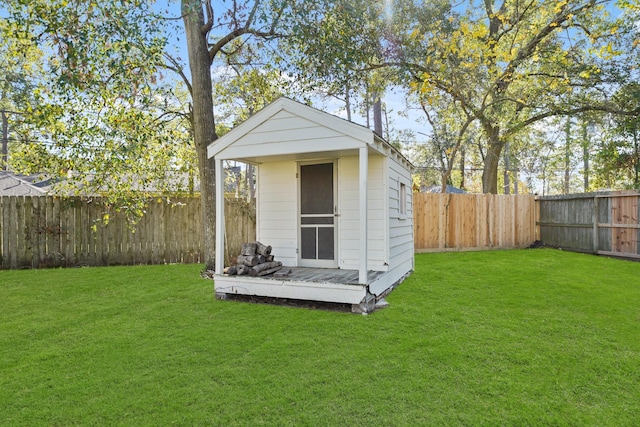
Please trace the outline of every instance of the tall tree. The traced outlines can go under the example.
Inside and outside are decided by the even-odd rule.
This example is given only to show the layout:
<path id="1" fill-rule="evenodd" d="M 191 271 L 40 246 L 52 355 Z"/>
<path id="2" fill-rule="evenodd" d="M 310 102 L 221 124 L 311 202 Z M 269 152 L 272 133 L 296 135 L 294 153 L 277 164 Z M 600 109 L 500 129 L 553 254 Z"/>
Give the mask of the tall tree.
<path id="1" fill-rule="evenodd" d="M 505 0 L 501 2 L 469 0 L 463 4 L 446 1 L 397 0 L 385 2 L 386 7 L 368 7 L 365 0 L 337 6 L 340 11 L 364 10 L 372 13 L 364 16 L 369 25 L 359 24 L 358 30 L 341 27 L 341 38 L 334 39 L 324 51 L 341 50 L 354 68 L 396 68 L 405 75 L 404 85 L 422 93 L 424 100 L 437 99 L 429 95 L 439 92 L 447 94 L 480 124 L 485 136 L 483 182 L 484 192 L 497 193 L 499 160 L 506 143 L 523 129 L 552 116 L 573 114 L 590 110 L 615 110 L 607 98 L 612 86 L 627 77 L 619 61 L 629 58 L 627 52 L 635 33 L 628 15 L 612 18 L 607 8 L 615 5 L 613 0 L 580 0 L 536 1 Z M 629 2 L 623 2 L 621 7 L 631 7 Z"/>
<path id="2" fill-rule="evenodd" d="M 613 115 L 609 117 L 611 124 L 606 135 L 602 140 L 596 158 L 598 172 L 605 177 L 604 181 L 611 186 L 640 189 L 640 115 L 634 116 Z M 630 110 L 640 107 L 640 83 L 631 83 L 620 89 L 614 97 L 619 104 Z"/>
<path id="3" fill-rule="evenodd" d="M 365 118 L 366 126 L 373 127 L 376 121 L 374 115 L 378 117 L 378 127 L 381 127 L 381 99 L 387 87 L 396 83 L 397 72 L 393 70 L 374 70 L 371 64 L 380 64 L 383 58 L 380 46 L 381 37 L 380 30 L 384 25 L 385 2 L 375 1 L 318 0 L 320 1 L 302 1 L 296 7 L 298 13 L 303 19 L 296 23 L 295 29 L 283 44 L 288 57 L 288 66 L 291 73 L 307 90 L 323 97 L 332 97 L 344 103 L 347 119 L 353 121 L 356 113 Z"/>
<path id="4" fill-rule="evenodd" d="M 216 60 L 225 55 L 233 55 L 245 46 L 248 38 L 270 39 L 278 36 L 281 20 L 287 8 L 286 2 L 270 2 L 266 0 L 259 0 L 240 2 L 233 1 L 228 10 L 216 11 L 211 0 L 203 2 L 199 0 L 182 0 L 181 5 L 185 31 L 191 77 L 190 89 L 193 102 L 192 121 L 194 142 L 199 166 L 203 212 L 208 212 L 204 230 L 205 248 L 207 255 L 206 263 L 208 268 L 213 268 L 215 248 L 215 167 L 213 159 L 207 159 L 207 146 L 218 138 L 216 131 L 213 106 L 211 69 Z"/>
<path id="5" fill-rule="evenodd" d="M 537 2 L 506 1 L 497 5 L 486 0 L 481 8 L 469 7 L 465 13 L 461 14 L 452 9 L 438 36 L 423 32 L 419 20 L 410 36 L 396 54 L 397 64 L 409 70 L 427 92 L 434 90 L 448 93 L 479 121 L 486 137 L 486 152 L 483 175 L 483 191 L 497 193 L 498 160 L 505 145 L 513 135 L 522 129 L 548 117 L 575 113 L 591 109 L 607 109 L 607 103 L 602 89 L 604 84 L 613 84 L 602 59 L 613 60 L 618 55 L 613 46 L 617 23 L 609 17 L 603 7 L 607 2 L 585 1 Z"/>
<path id="6" fill-rule="evenodd" d="M 451 183 L 451 175 L 460 151 L 468 144 L 469 138 L 469 128 L 473 122 L 473 117 L 467 114 L 459 108 L 456 102 L 449 99 L 446 93 L 444 98 L 439 99 L 438 104 L 434 107 L 435 102 L 432 98 L 429 106 L 424 100 L 420 104 L 427 122 L 431 129 L 431 134 L 428 140 L 428 144 L 439 163 L 440 181 L 441 192 L 446 193 L 447 185 Z"/>
<path id="7" fill-rule="evenodd" d="M 6 170 L 8 166 L 8 160 L 9 143 L 18 140 L 24 140 L 28 138 L 23 125 L 23 114 L 34 105 L 33 92 L 38 80 L 42 78 L 43 73 L 42 66 L 42 52 L 37 46 L 33 46 L 30 42 L 29 34 L 9 20 L 0 18 L 0 68 L 3 72 L 0 76 L 0 119 L 2 128 L 0 165 L 0 169 Z"/>
<path id="8" fill-rule="evenodd" d="M 207 268 L 213 268 L 215 256 L 215 197 L 214 164 L 207 157 L 206 147 L 217 138 L 212 91 L 216 65 L 226 66 L 242 52 L 243 59 L 267 61 L 266 42 L 277 36 L 287 10 L 292 14 L 294 3 L 264 0 L 236 0 L 222 4 L 198 0 L 182 0 L 178 15 L 172 9 L 166 10 L 149 0 L 126 0 L 118 2 L 87 2 L 80 0 L 1 0 L 0 6 L 9 13 L 8 21 L 28 33 L 31 41 L 47 49 L 49 78 L 39 91 L 39 106 L 29 114 L 32 127 L 41 134 L 39 139 L 50 148 L 48 157 L 43 155 L 42 145 L 28 147 L 22 157 L 24 165 L 45 167 L 52 172 L 82 179 L 82 187 L 86 192 L 91 188 L 115 191 L 122 197 L 135 197 L 131 181 L 150 174 L 159 179 L 163 170 L 177 170 L 190 158 L 179 148 L 190 143 L 198 167 L 204 219 L 203 230 Z M 180 57 L 180 53 L 168 48 L 168 39 L 171 35 L 187 42 L 188 66 Z M 175 80 L 167 76 L 168 69 L 174 72 L 191 100 L 184 102 Z M 135 210 L 140 213 L 144 205 L 136 204 Z M 174 24 L 179 20 L 184 25 L 180 28 Z"/>

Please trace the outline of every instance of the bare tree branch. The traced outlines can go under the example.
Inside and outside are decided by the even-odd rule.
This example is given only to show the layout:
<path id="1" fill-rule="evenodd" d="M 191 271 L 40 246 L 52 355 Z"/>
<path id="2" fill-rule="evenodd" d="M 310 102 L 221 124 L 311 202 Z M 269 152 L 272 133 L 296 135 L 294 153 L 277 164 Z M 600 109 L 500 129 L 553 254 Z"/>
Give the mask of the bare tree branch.
<path id="1" fill-rule="evenodd" d="M 183 68 L 172 56 L 165 52 L 163 55 L 172 65 L 164 64 L 159 64 L 160 67 L 170 70 L 178 74 L 181 78 L 187 87 L 190 94 L 193 95 L 192 90 L 192 86 L 186 75 L 183 73 Z"/>
<path id="2" fill-rule="evenodd" d="M 205 36 L 206 39 L 208 33 L 212 29 L 214 21 L 214 13 L 212 5 L 211 0 L 207 0 L 205 3 L 206 14 L 207 16 L 207 20 L 205 24 L 201 29 L 201 33 Z"/>
<path id="3" fill-rule="evenodd" d="M 278 36 L 281 34 L 276 33 L 273 27 L 267 32 L 255 30 L 247 27 L 242 27 L 231 32 L 217 41 L 209 50 L 209 57 L 212 62 L 215 57 L 222 49 L 227 44 L 235 39 L 247 34 L 252 35 L 259 37 L 266 38 Z"/>
<path id="4" fill-rule="evenodd" d="M 571 116 L 579 113 L 590 112 L 601 112 L 633 117 L 640 115 L 640 108 L 626 111 L 618 108 L 610 104 L 598 104 L 600 105 L 582 106 L 570 109 L 553 109 L 531 117 L 528 119 L 505 131 L 502 135 L 507 136 L 512 135 L 532 124 L 550 117 L 559 116 Z"/>

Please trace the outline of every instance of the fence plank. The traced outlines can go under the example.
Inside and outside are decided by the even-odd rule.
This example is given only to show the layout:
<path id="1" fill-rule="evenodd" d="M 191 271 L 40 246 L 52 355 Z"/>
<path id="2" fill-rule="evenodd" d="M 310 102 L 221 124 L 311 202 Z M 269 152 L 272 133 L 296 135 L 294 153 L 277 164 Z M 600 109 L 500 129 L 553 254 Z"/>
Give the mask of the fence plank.
<path id="1" fill-rule="evenodd" d="M 101 265 L 101 257 L 99 243 L 98 239 L 100 223 L 99 224 L 100 211 L 97 206 L 98 200 L 94 199 L 88 206 L 87 215 L 87 219 L 90 226 L 91 233 L 89 235 L 89 265 Z"/>
<path id="2" fill-rule="evenodd" d="M 188 213 L 185 204 L 181 204 L 179 210 L 180 208 L 180 215 L 178 215 L 177 223 L 178 227 L 177 226 L 178 241 L 183 242 L 187 242 Z M 184 244 L 180 245 L 178 257 L 178 262 L 183 263 L 187 257 L 186 255 L 188 251 Z"/>
<path id="3" fill-rule="evenodd" d="M 5 255 L 6 251 L 4 243 L 4 228 L 8 225 L 5 223 L 4 210 L 5 212 L 4 205 L 4 197 L 0 197 L 0 268 L 5 268 L 4 264 L 6 256 Z"/>
<path id="4" fill-rule="evenodd" d="M 54 261 L 55 259 L 54 255 L 55 251 L 53 243 L 53 235 L 55 231 L 53 221 L 53 198 L 47 196 L 44 200 L 45 204 L 44 211 L 44 221 L 45 231 L 43 234 L 45 242 L 45 250 L 44 254 L 45 260 L 45 264 L 50 267 L 55 265 Z"/>
<path id="5" fill-rule="evenodd" d="M 131 263 L 127 253 L 130 237 L 131 231 L 124 213 L 120 212 L 116 213 L 117 221 L 120 225 L 120 231 L 121 231 L 119 252 L 118 261 L 119 265 L 127 265 Z"/>
<path id="6" fill-rule="evenodd" d="M 52 235 L 52 245 L 53 253 L 52 253 L 54 265 L 62 265 L 61 262 L 63 258 L 62 243 L 62 229 L 60 211 L 61 209 L 60 205 L 61 199 L 58 197 L 54 197 L 52 200 L 52 215 L 51 219 Z"/>
<path id="7" fill-rule="evenodd" d="M 193 229 L 196 245 L 193 247 L 197 248 L 198 254 L 198 262 L 203 263 L 205 258 L 204 253 L 204 236 L 201 230 L 203 230 L 203 221 L 202 204 L 200 200 L 197 200 L 197 202 L 193 203 L 194 209 L 194 224 Z M 250 211 L 255 213 L 255 201 L 254 203 L 250 210 Z M 255 214 L 252 219 L 255 230 Z M 251 237 L 252 236 L 248 235 L 247 241 L 251 241 Z M 252 237 L 255 241 L 255 231 Z"/>
<path id="8" fill-rule="evenodd" d="M 88 246 L 87 229 L 87 221 L 85 217 L 86 211 L 86 200 L 82 198 L 77 199 L 78 205 L 76 206 L 75 221 L 76 232 L 75 237 L 75 251 L 76 255 L 75 257 L 77 266 L 87 265 L 88 255 L 87 256 L 88 251 L 87 244 Z"/>
<path id="9" fill-rule="evenodd" d="M 46 216 L 46 197 L 40 196 L 33 197 L 34 207 L 34 218 L 36 226 L 36 231 L 37 235 L 34 240 L 37 246 L 37 250 L 33 250 L 37 255 L 37 267 L 47 267 L 46 235 L 47 231 Z"/>
<path id="10" fill-rule="evenodd" d="M 9 268 L 17 268 L 17 233 L 18 229 L 17 222 L 17 218 L 15 217 L 16 211 L 17 196 L 10 196 L 9 200 L 8 207 L 9 212 L 13 214 L 13 218 L 10 221 L 10 225 L 8 229 L 7 250 L 9 261 Z"/>
<path id="11" fill-rule="evenodd" d="M 33 203 L 31 197 L 25 197 L 23 202 L 25 216 L 24 221 L 24 235 L 25 246 L 24 259 L 22 264 L 24 267 L 33 268 L 34 264 L 34 250 L 33 252 L 34 244 L 33 245 L 34 238 L 33 213 Z"/>
<path id="12" fill-rule="evenodd" d="M 15 212 L 17 221 L 16 222 L 16 240 L 15 255 L 15 265 L 11 268 L 18 268 L 25 267 L 26 252 L 25 231 L 26 227 L 25 220 L 25 206 L 24 202 L 25 198 L 24 196 L 17 196 L 16 199 Z"/>

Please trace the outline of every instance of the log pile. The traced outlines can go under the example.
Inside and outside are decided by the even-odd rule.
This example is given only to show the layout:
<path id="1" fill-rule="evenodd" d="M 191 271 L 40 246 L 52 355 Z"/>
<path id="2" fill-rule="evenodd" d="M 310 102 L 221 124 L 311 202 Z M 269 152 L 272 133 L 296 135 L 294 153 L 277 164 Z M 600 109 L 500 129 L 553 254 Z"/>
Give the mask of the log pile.
<path id="1" fill-rule="evenodd" d="M 278 261 L 274 261 L 274 256 L 271 254 L 272 248 L 257 241 L 243 244 L 241 254 L 237 256 L 236 264 L 225 268 L 224 273 L 230 275 L 240 275 L 263 276 L 277 272 L 282 268 L 282 263 Z"/>

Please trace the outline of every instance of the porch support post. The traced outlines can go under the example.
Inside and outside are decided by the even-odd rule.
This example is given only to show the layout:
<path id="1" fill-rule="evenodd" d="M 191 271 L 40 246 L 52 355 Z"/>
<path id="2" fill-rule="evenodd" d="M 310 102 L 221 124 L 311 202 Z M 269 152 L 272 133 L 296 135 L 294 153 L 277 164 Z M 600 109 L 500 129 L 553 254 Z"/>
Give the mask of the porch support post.
<path id="1" fill-rule="evenodd" d="M 224 206 L 224 173 L 223 162 L 221 159 L 215 158 L 216 210 L 216 237 L 215 274 L 222 275 L 224 268 L 224 237 L 225 229 Z"/>
<path id="2" fill-rule="evenodd" d="M 368 238 L 368 188 L 367 184 L 368 172 L 368 146 L 366 145 L 359 149 L 359 211 L 360 222 L 359 235 L 360 251 L 359 255 L 360 259 L 359 266 L 359 284 L 367 284 L 367 266 L 368 250 L 367 246 Z"/>

